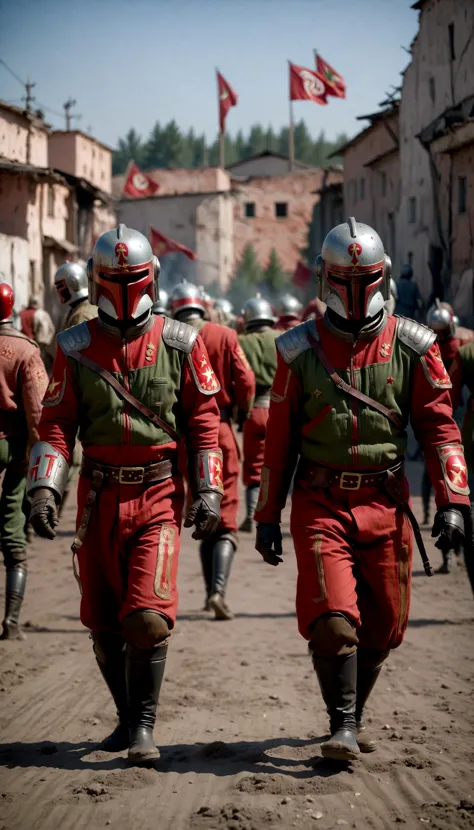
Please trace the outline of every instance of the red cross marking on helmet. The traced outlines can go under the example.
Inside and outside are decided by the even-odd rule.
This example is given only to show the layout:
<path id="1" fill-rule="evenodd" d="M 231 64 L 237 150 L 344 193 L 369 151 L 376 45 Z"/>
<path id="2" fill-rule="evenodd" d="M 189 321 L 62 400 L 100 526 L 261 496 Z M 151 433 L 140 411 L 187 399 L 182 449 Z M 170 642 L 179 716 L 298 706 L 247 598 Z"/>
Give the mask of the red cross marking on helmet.
<path id="1" fill-rule="evenodd" d="M 127 264 L 127 258 L 129 253 L 127 245 L 123 242 L 118 242 L 115 247 L 115 253 L 118 259 L 118 264 L 126 268 Z"/>
<path id="2" fill-rule="evenodd" d="M 362 252 L 362 246 L 356 242 L 352 242 L 348 247 L 348 251 L 350 255 L 351 253 L 352 259 L 352 263 L 355 267 L 359 262 L 359 257 Z"/>

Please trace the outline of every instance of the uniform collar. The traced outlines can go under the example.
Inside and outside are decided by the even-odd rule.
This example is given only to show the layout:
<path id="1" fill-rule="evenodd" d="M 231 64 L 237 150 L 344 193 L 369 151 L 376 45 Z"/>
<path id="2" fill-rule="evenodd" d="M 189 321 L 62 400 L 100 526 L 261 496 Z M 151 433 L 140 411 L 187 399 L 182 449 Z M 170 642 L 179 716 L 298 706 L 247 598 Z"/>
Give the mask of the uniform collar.
<path id="1" fill-rule="evenodd" d="M 152 313 L 145 323 L 135 326 L 131 326 L 123 332 L 119 327 L 108 324 L 101 316 L 99 312 L 98 323 L 101 329 L 110 337 L 122 341 L 131 341 L 140 337 L 149 331 L 153 326 L 155 321 L 155 317 Z"/>
<path id="2" fill-rule="evenodd" d="M 323 322 L 328 331 L 339 339 L 353 343 L 357 341 L 372 341 L 385 329 L 387 322 L 387 313 L 385 308 L 380 318 L 374 323 L 369 324 L 361 329 L 357 334 L 344 330 L 336 326 L 333 320 L 329 316 L 327 312 L 324 315 Z"/>

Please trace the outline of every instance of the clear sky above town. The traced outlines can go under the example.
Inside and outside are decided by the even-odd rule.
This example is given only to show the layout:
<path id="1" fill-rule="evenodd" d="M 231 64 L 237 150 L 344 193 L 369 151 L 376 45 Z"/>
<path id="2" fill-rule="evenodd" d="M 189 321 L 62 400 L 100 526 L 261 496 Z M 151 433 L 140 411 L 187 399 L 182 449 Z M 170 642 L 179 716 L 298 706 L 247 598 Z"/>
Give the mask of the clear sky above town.
<path id="1" fill-rule="evenodd" d="M 351 136 L 361 128 L 355 116 L 375 111 L 391 85 L 401 85 L 400 73 L 410 60 L 403 48 L 409 46 L 417 30 L 418 13 L 410 8 L 414 0 L 0 0 L 0 56 L 20 78 L 35 80 L 36 105 L 48 106 L 47 119 L 55 128 L 64 128 L 62 104 L 71 96 L 78 101 L 75 111 L 83 116 L 73 124 L 112 146 L 132 126 L 145 137 L 157 119 L 163 123 L 174 118 L 181 128 L 204 132 L 211 141 L 217 132 L 217 101 L 215 71 L 216 65 L 239 95 L 239 105 L 228 114 L 227 129 L 231 134 L 257 123 L 278 129 L 288 123 L 288 81 L 287 60 L 313 68 L 313 47 L 345 78 L 348 88 L 346 101 L 332 98 L 326 108 L 309 102 L 295 102 L 295 119 L 304 118 L 314 137 L 322 128 L 331 139 L 344 130 Z M 0 98 L 19 105 L 24 90 L 0 63 Z"/>

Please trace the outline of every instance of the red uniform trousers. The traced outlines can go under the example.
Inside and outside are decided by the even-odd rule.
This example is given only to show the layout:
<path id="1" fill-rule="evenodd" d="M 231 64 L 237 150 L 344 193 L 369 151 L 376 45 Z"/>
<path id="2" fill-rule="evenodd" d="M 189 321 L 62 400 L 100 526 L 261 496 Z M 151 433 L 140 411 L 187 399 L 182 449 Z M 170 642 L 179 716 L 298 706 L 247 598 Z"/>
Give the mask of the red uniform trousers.
<path id="1" fill-rule="evenodd" d="M 310 639 L 310 628 L 315 619 L 329 612 L 341 612 L 356 626 L 361 648 L 384 651 L 400 646 L 407 624 L 409 607 L 412 551 L 412 535 L 409 523 L 404 514 L 378 489 L 373 488 L 354 491 L 345 491 L 338 488 L 312 488 L 300 481 L 295 484 L 292 502 L 291 527 L 297 559 L 298 573 L 296 607 L 299 630 L 303 637 Z"/>
<path id="2" fill-rule="evenodd" d="M 250 412 L 248 419 L 244 422 L 243 433 L 243 482 L 246 487 L 254 485 L 260 485 L 262 468 L 264 461 L 264 449 L 266 433 L 266 429 L 269 415 L 269 408 L 255 407 Z"/>
<path id="3" fill-rule="evenodd" d="M 105 630 L 120 633 L 122 620 L 134 611 L 149 609 L 164 615 L 172 628 L 176 618 L 178 595 L 176 582 L 178 565 L 179 539 L 183 502 L 183 482 L 178 474 L 171 478 L 149 485 L 105 484 L 98 495 L 82 547 L 77 555 L 82 597 L 80 615 L 82 624 L 93 631 Z M 78 525 L 81 518 L 87 496 L 91 488 L 91 480 L 81 475 L 78 487 Z"/>
<path id="4" fill-rule="evenodd" d="M 237 532 L 237 516 L 239 501 L 238 483 L 240 470 L 239 451 L 235 436 L 230 421 L 221 421 L 219 427 L 219 446 L 223 455 L 223 471 L 222 476 L 224 491 L 220 506 L 221 521 L 217 532 L 226 531 Z M 179 449 L 179 469 L 187 484 L 186 511 L 191 506 L 192 498 L 190 491 L 187 463 L 187 455 L 185 443 L 181 441 Z"/>

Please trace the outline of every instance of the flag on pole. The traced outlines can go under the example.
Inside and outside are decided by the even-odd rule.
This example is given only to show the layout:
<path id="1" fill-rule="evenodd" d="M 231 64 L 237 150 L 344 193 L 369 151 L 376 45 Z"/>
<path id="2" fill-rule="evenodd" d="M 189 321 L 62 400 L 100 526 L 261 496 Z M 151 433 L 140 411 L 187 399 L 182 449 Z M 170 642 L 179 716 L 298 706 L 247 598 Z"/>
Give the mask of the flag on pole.
<path id="1" fill-rule="evenodd" d="M 327 94 L 341 98 L 346 98 L 346 85 L 343 78 L 314 50 L 317 73 L 323 78 L 327 88 Z"/>
<path id="2" fill-rule="evenodd" d="M 311 100 L 316 103 L 323 105 L 327 104 L 326 98 L 328 91 L 324 80 L 317 72 L 295 65 L 290 62 L 289 66 L 290 74 L 290 100 Z"/>
<path id="3" fill-rule="evenodd" d="M 294 271 L 292 278 L 292 282 L 294 285 L 304 289 L 308 286 L 313 276 L 313 272 L 312 268 L 308 266 L 304 263 L 299 260 Z"/>
<path id="4" fill-rule="evenodd" d="M 136 165 L 134 161 L 131 161 L 128 167 L 123 188 L 123 193 L 133 198 L 137 198 L 154 195 L 159 189 L 159 184 L 146 174 Z"/>
<path id="5" fill-rule="evenodd" d="M 220 132 L 225 133 L 225 121 L 227 113 L 231 107 L 238 105 L 238 96 L 231 87 L 218 70 L 216 70 L 218 88 L 219 110 L 219 118 Z"/>
<path id="6" fill-rule="evenodd" d="M 183 245 L 159 232 L 159 231 L 152 227 L 150 229 L 150 241 L 153 253 L 160 257 L 173 252 L 181 252 L 191 260 L 196 260 L 197 258 L 195 252 Z"/>

